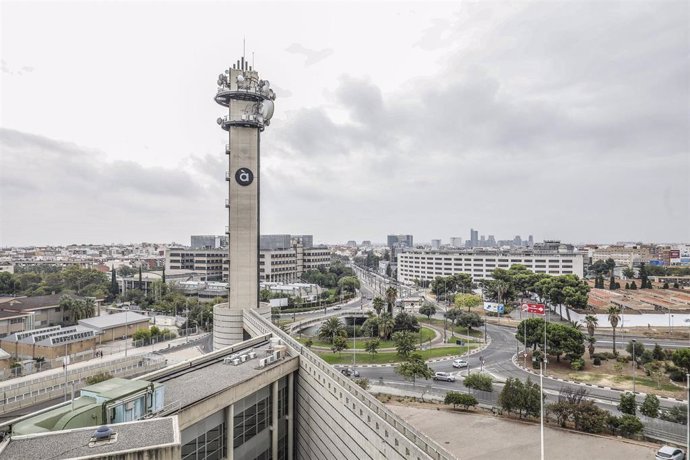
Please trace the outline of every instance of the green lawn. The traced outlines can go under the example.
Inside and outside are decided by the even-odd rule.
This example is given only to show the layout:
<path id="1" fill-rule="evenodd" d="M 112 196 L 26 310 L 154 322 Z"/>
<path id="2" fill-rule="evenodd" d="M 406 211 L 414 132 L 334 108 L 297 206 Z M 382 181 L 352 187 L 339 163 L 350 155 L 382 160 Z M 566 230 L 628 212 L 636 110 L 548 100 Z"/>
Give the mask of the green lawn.
<path id="1" fill-rule="evenodd" d="M 428 344 L 429 340 L 433 339 L 435 336 L 434 330 L 424 327 L 422 327 L 419 334 L 417 334 L 417 340 L 418 344 L 421 336 L 422 342 Z M 357 337 L 355 342 L 352 338 L 348 338 L 348 347 L 352 348 L 356 341 L 356 349 L 361 350 L 365 349 L 365 341 L 372 339 L 369 337 Z M 312 339 L 314 347 L 321 347 L 330 348 L 331 344 L 314 337 Z M 380 344 L 379 348 L 395 348 L 395 342 L 391 340 L 380 340 Z M 299 342 L 304 344 L 308 339 L 306 336 L 298 339 Z"/>
<path id="2" fill-rule="evenodd" d="M 444 320 L 439 319 L 435 318 L 428 319 L 427 317 L 418 317 L 419 323 L 430 324 L 437 327 L 442 329 L 444 326 Z M 483 338 L 484 334 L 483 330 L 476 329 L 472 329 L 469 335 L 472 337 Z M 467 335 L 467 328 L 458 326 L 454 328 L 455 333 L 458 334 Z M 451 331 L 450 321 L 446 321 L 449 335 Z"/>
<path id="3" fill-rule="evenodd" d="M 400 362 L 401 358 L 394 352 L 382 352 L 374 355 L 367 353 L 357 353 L 356 364 L 383 364 Z M 455 355 L 459 355 L 467 351 L 467 346 L 455 346 L 449 347 L 435 348 L 418 352 L 425 360 L 435 358 Z M 319 352 L 318 355 L 330 364 L 351 364 L 353 361 L 352 353 L 345 352 L 337 354 L 330 352 Z M 479 345 L 471 344 L 471 349 Z"/>

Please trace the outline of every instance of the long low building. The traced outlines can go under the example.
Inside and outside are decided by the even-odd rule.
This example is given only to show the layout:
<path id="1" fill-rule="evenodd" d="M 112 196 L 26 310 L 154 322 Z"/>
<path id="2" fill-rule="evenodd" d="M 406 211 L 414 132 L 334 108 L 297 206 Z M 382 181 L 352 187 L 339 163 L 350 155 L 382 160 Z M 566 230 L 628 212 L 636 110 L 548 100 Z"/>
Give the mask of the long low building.
<path id="1" fill-rule="evenodd" d="M 495 251 L 435 250 L 419 249 L 406 251 L 398 254 L 397 280 L 402 283 L 411 283 L 416 280 L 423 281 L 430 281 L 439 276 L 447 276 L 463 273 L 471 274 L 474 279 L 491 279 L 491 272 L 497 268 L 507 269 L 516 264 L 523 265 L 535 273 L 545 273 L 553 275 L 575 274 L 582 278 L 584 274 L 583 254 L 575 252 Z"/>

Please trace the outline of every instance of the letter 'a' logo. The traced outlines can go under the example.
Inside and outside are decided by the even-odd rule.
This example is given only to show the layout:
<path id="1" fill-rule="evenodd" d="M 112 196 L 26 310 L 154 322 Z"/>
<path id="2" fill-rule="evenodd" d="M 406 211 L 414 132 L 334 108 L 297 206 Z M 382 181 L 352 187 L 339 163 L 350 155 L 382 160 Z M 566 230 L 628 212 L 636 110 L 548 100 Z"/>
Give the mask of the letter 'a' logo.
<path id="1" fill-rule="evenodd" d="M 242 186 L 246 186 L 250 185 L 253 181 L 254 177 L 252 171 L 247 168 L 241 168 L 236 171 L 235 175 L 235 179 L 238 184 Z"/>

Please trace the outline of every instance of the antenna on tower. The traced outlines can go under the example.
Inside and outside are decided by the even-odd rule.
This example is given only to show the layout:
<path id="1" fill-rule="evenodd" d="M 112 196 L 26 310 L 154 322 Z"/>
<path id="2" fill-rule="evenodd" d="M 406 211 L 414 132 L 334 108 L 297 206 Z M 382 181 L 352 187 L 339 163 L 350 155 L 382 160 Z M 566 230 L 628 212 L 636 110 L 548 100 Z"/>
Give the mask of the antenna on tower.
<path id="1" fill-rule="evenodd" d="M 252 50 L 252 68 L 255 68 L 254 56 L 254 52 Z"/>

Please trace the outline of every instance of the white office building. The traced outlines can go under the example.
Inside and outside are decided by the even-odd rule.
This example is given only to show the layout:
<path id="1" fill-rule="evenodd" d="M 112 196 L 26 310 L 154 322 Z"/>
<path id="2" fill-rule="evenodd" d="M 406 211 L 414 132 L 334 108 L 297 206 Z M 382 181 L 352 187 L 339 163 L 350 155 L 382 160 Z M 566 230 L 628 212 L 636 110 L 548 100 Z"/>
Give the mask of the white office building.
<path id="1" fill-rule="evenodd" d="M 583 261 L 583 254 L 572 251 L 568 252 L 498 251 L 429 250 L 416 250 L 405 251 L 398 254 L 398 263 L 397 278 L 400 283 L 411 283 L 416 279 L 422 281 L 429 281 L 438 276 L 447 276 L 459 273 L 470 273 L 475 280 L 491 279 L 491 272 L 497 268 L 507 269 L 516 264 L 523 265 L 535 273 L 545 273 L 553 275 L 575 274 L 582 278 L 584 272 Z"/>

